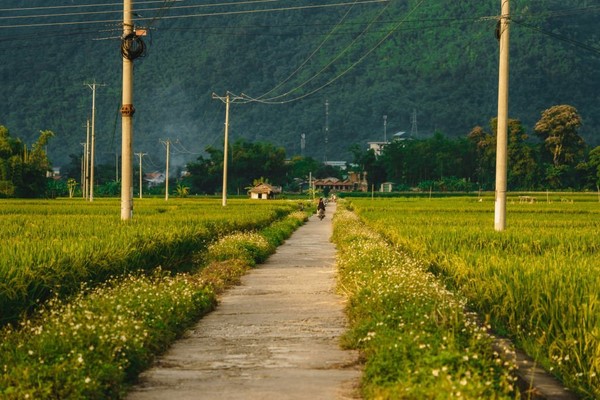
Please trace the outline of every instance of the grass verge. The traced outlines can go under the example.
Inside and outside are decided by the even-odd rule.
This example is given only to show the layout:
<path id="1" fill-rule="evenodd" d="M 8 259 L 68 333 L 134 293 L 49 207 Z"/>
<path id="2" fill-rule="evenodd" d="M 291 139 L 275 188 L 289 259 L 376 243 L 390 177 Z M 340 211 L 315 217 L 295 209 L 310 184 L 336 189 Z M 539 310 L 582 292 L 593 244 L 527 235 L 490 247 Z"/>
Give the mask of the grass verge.
<path id="1" fill-rule="evenodd" d="M 366 399 L 447 399 L 451 398 L 474 399 L 512 399 L 520 397 L 515 385 L 514 365 L 501 359 L 499 354 L 492 349 L 492 339 L 473 317 L 464 312 L 465 300 L 450 292 L 427 270 L 425 264 L 387 243 L 380 235 L 369 229 L 351 212 L 339 208 L 334 220 L 334 241 L 338 248 L 339 288 L 349 299 L 347 311 L 351 327 L 342 341 L 346 347 L 361 350 L 365 358 L 365 370 L 362 383 L 362 393 Z"/>

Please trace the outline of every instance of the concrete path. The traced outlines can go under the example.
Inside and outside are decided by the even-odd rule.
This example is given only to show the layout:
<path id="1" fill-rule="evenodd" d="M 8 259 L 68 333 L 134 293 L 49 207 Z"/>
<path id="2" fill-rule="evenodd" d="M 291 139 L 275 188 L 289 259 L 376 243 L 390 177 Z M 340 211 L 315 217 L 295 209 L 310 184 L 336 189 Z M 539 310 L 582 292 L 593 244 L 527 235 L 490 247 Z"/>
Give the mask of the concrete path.
<path id="1" fill-rule="evenodd" d="M 132 400 L 149 399 L 311 399 L 356 399 L 359 377 L 358 352 L 341 350 L 338 345 L 339 337 L 346 329 L 342 298 L 335 294 L 335 247 L 329 241 L 332 232 L 331 217 L 336 207 L 333 203 L 327 209 L 326 219 L 320 221 L 314 216 L 300 228 L 264 263 L 244 277 L 241 285 L 231 289 L 223 295 L 216 310 L 205 317 L 181 340 L 176 343 L 150 370 L 143 374 L 139 385 L 134 387 L 128 398 Z"/>

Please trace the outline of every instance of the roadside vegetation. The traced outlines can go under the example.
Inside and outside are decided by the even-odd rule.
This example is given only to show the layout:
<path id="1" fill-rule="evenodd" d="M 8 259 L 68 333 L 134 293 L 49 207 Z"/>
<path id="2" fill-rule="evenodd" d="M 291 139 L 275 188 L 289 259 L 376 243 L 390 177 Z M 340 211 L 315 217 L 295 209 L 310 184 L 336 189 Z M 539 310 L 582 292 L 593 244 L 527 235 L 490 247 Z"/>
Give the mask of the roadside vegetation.
<path id="1" fill-rule="evenodd" d="M 362 385 L 362 395 L 368 399 L 446 399 L 450 398 L 473 399 L 508 399 L 519 398 L 513 373 L 514 365 L 504 360 L 491 348 L 492 338 L 488 335 L 486 326 L 480 326 L 474 316 L 464 313 L 466 299 L 447 290 L 427 268 L 426 264 L 385 240 L 383 236 L 362 223 L 356 215 L 339 207 L 334 220 L 334 241 L 338 248 L 339 288 L 349 299 L 347 310 L 351 327 L 343 341 L 346 347 L 362 350 L 366 362 Z"/>
<path id="2" fill-rule="evenodd" d="M 600 266 L 598 262 L 600 217 L 597 197 L 593 194 L 568 194 L 552 195 L 541 193 L 527 198 L 537 198 L 535 203 L 519 203 L 519 196 L 509 196 L 506 232 L 493 231 L 494 198 L 478 198 L 400 199 L 352 199 L 349 204 L 367 227 L 383 237 L 393 251 L 400 251 L 421 262 L 424 269 L 437 275 L 448 288 L 464 297 L 467 309 L 476 312 L 493 331 L 510 338 L 540 365 L 555 375 L 568 387 L 586 399 L 600 399 Z M 376 272 L 382 263 L 372 261 L 370 265 Z"/>
<path id="3" fill-rule="evenodd" d="M 181 236 L 201 234 L 202 242 L 179 240 L 156 243 L 162 250 L 159 264 L 155 253 L 138 253 L 130 265 L 121 261 L 111 277 L 97 281 L 85 279 L 86 274 L 68 291 L 52 290 L 48 301 L 29 299 L 30 303 L 39 303 L 34 309 L 0 330 L 0 397 L 10 399 L 41 399 L 120 398 L 142 370 L 193 322 L 215 306 L 217 294 L 257 263 L 263 260 L 306 219 L 307 214 L 297 210 L 297 203 L 281 202 L 254 202 L 250 205 L 234 204 L 217 216 L 208 217 L 211 212 L 218 213 L 220 205 L 213 204 L 181 202 L 168 203 L 172 212 L 170 225 L 174 236 L 179 226 Z M 147 224 L 150 232 L 156 215 L 147 209 L 147 216 L 139 216 L 138 229 Z M 110 245 L 116 236 L 96 236 L 97 246 Z M 136 245 L 151 244 L 157 237 L 142 235 Z M 162 233 L 168 224 L 166 220 L 154 225 L 154 230 Z M 127 230 L 127 225 L 109 225 L 109 230 Z M 177 258 L 175 249 L 180 242 L 186 247 Z M 183 214 L 194 221 L 182 225 Z M 189 225 L 199 224 L 200 228 L 195 232 Z M 100 251 L 101 257 L 106 257 L 111 251 Z M 82 230 L 91 227 L 79 221 Z M 200 212 L 197 220 L 191 211 Z M 115 257 L 104 260 L 107 266 Z M 206 238 L 206 231 L 214 235 Z M 151 209 L 159 203 L 154 200 Z M 104 215 L 107 222 L 112 218 Z"/>

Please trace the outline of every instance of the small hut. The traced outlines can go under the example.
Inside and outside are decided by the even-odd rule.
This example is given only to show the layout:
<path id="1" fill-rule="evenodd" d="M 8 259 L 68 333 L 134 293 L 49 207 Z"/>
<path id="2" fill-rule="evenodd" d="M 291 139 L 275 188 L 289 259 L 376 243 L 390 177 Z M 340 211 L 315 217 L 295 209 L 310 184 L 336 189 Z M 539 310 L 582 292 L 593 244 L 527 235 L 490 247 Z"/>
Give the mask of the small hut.
<path id="1" fill-rule="evenodd" d="M 261 183 L 249 190 L 249 194 L 251 199 L 274 199 L 275 195 L 281 193 L 282 191 L 280 187 L 275 187 L 270 185 L 266 183 Z"/>

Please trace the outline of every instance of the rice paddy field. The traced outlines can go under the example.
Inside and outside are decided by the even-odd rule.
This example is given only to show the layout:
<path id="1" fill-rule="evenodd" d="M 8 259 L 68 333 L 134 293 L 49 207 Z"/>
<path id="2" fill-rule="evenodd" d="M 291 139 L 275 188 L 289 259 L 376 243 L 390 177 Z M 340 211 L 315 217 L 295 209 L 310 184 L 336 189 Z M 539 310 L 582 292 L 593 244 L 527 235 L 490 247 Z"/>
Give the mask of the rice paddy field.
<path id="1" fill-rule="evenodd" d="M 347 206 L 359 216 L 361 223 L 380 236 L 396 250 L 422 264 L 424 269 L 436 276 L 450 291 L 465 299 L 465 308 L 477 314 L 479 319 L 496 334 L 509 337 L 548 371 L 557 376 L 564 384 L 583 398 L 600 399 L 600 204 L 595 194 L 544 195 L 536 194 L 536 203 L 520 202 L 517 195 L 509 196 L 507 210 L 507 229 L 502 232 L 494 231 L 494 197 L 423 198 L 347 199 Z M 376 263 L 371 263 L 371 268 L 378 268 Z"/>
<path id="2" fill-rule="evenodd" d="M 133 220 L 127 223 L 120 221 L 120 204 L 118 199 L 105 199 L 88 202 L 81 200 L 66 199 L 45 201 L 27 200 L 3 200 L 0 206 L 0 324 L 13 321 L 23 312 L 31 309 L 51 295 L 67 295 L 76 291 L 83 282 L 91 286 L 109 278 L 141 269 L 151 270 L 159 266 L 168 270 L 181 271 L 191 265 L 190 258 L 193 253 L 201 250 L 217 238 L 231 232 L 261 229 L 299 207 L 292 202 L 258 202 L 238 200 L 230 201 L 228 207 L 222 207 L 218 199 L 175 199 L 169 202 L 153 199 L 136 200 Z"/>
<path id="3" fill-rule="evenodd" d="M 0 369 L 0 399 L 57 399 L 122 398 L 141 371 L 191 324 L 215 306 L 217 294 L 236 281 L 249 268 L 262 261 L 307 218 L 307 213 L 299 211 L 299 202 L 231 200 L 225 209 L 218 199 L 174 199 L 170 201 L 147 199 L 136 201 L 134 220 L 125 223 L 120 220 L 120 204 L 118 199 L 105 199 L 87 203 L 81 200 L 25 201 L 13 200 L 0 202 Z"/>

